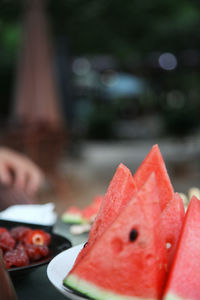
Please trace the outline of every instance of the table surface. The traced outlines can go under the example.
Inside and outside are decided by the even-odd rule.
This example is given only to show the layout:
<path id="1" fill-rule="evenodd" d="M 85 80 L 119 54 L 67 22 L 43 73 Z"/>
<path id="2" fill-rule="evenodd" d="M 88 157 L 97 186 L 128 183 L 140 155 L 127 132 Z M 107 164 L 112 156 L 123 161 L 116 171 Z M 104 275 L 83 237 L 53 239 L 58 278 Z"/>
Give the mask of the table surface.
<path id="1" fill-rule="evenodd" d="M 12 279 L 18 298 L 18 300 L 45 300 L 43 299 L 49 300 L 53 299 L 60 300 L 69 299 L 58 292 L 50 282 L 47 276 L 47 265 L 44 266 L 35 269 L 31 272 L 27 274 Z M 53 232 L 61 235 L 67 238 L 71 241 L 72 245 L 74 246 L 87 241 L 88 235 L 89 234 L 85 233 L 80 235 L 72 235 L 69 230 L 69 225 L 65 224 L 59 220 L 54 227 Z"/>

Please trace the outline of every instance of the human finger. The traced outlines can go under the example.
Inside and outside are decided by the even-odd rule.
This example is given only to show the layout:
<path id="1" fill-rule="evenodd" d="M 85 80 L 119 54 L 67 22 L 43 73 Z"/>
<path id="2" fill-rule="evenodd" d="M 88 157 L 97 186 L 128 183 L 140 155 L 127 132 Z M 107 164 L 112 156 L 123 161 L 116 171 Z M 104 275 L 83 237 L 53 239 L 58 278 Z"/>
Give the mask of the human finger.
<path id="1" fill-rule="evenodd" d="M 12 174 L 11 173 L 9 169 L 6 165 L 2 164 L 0 166 L 0 182 L 5 185 L 11 185 L 13 180 Z"/>
<path id="2" fill-rule="evenodd" d="M 27 194 L 32 195 L 36 194 L 35 193 L 38 189 L 42 182 L 43 178 L 43 177 L 42 173 L 38 170 L 34 169 L 36 170 L 32 170 L 32 172 L 28 174 L 27 179 L 26 186 L 26 190 Z"/>
<path id="3" fill-rule="evenodd" d="M 23 165 L 19 166 L 14 167 L 13 165 L 14 178 L 14 182 L 13 185 L 17 188 L 21 190 L 25 190 L 26 186 L 27 178 L 28 177 L 26 169 L 24 169 Z"/>

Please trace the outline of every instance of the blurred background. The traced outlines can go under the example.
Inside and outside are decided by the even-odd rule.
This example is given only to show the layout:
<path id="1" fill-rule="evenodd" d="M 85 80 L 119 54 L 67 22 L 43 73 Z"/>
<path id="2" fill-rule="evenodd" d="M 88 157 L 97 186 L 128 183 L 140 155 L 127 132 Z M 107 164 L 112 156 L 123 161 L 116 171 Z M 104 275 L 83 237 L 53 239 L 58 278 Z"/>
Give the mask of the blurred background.
<path id="1" fill-rule="evenodd" d="M 1 145 L 5 145 L 24 153 L 36 162 L 44 171 L 47 177 L 46 183 L 38 196 L 41 202 L 55 201 L 59 213 L 72 204 L 83 206 L 90 202 L 96 194 L 104 194 L 118 164 L 123 161 L 133 174 L 153 145 L 158 144 L 164 157 L 175 191 L 186 192 L 192 186 L 200 187 L 200 117 L 200 3 L 196 0 L 151 0 L 134 0 L 130 1 L 114 0 L 56 0 L 0 0 L 0 137 Z"/>

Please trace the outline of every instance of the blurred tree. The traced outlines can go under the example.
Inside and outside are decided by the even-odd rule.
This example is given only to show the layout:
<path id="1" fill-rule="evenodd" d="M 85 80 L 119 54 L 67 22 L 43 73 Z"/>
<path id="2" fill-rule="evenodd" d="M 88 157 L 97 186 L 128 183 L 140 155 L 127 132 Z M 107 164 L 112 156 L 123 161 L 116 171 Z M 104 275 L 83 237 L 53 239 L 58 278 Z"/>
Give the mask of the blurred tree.
<path id="1" fill-rule="evenodd" d="M 99 1 L 89 0 L 57 0 L 59 1 L 49 0 L 49 11 L 55 35 L 66 34 L 71 44 L 70 47 L 72 53 L 76 55 L 86 53 L 112 53 L 118 55 L 123 58 L 136 52 L 144 54 L 154 50 L 161 51 L 172 50 L 176 51 L 184 49 L 186 47 L 192 48 L 198 46 L 200 42 L 200 20 L 199 16 L 200 12 L 200 2 L 196 0 L 164 0 L 161 2 L 158 0 L 151 1 L 147 0 L 140 1 L 140 0 L 127 1 L 117 0 L 103 0 Z M 9 26 L 14 23 L 19 19 L 21 12 L 21 0 L 1 0 L 0 5 L 0 30 L 3 23 Z M 0 43 L 2 39 L 2 35 L 0 32 Z"/>
<path id="2" fill-rule="evenodd" d="M 153 82 L 154 86 L 156 81 L 158 95 L 169 92 L 174 89 L 181 89 L 188 97 L 187 101 L 191 100 L 190 94 L 198 85 L 198 73 L 192 75 L 193 83 L 188 79 L 193 71 L 200 67 L 200 58 L 194 63 L 190 65 L 190 60 L 194 60 L 195 56 L 191 52 L 187 62 L 187 66 L 183 64 L 183 53 L 185 50 L 196 49 L 198 53 L 200 46 L 200 2 L 197 0 L 165 0 L 161 1 L 157 0 L 134 0 L 130 1 L 114 0 L 103 0 L 99 1 L 91 0 L 47 0 L 48 5 L 49 17 L 51 21 L 51 28 L 55 38 L 55 43 L 62 37 L 67 37 L 69 55 L 77 56 L 79 55 L 110 54 L 116 57 L 122 68 L 132 72 L 137 72 L 150 78 Z M 20 18 L 22 11 L 21 0 L 0 0 L 0 6 L 0 82 L 1 94 L 5 90 L 3 99 L 9 99 L 9 91 L 3 83 L 7 75 L 7 86 L 12 82 L 12 67 L 14 66 L 20 39 Z M 178 67 L 173 71 L 167 72 L 159 68 L 155 68 L 149 64 L 149 55 L 154 52 L 158 53 L 167 52 L 171 52 L 177 55 Z M 197 101 L 193 104 L 199 109 Z M 177 109 L 175 113 L 180 113 Z"/>
<path id="3" fill-rule="evenodd" d="M 49 7 L 52 18 L 54 28 L 56 32 L 64 31 L 71 42 L 72 54 L 95 53 L 113 53 L 119 55 L 121 58 L 133 55 L 133 52 L 145 53 L 156 50 L 158 51 L 171 50 L 177 51 L 186 47 L 196 47 L 200 40 L 200 20 L 199 16 L 200 10 L 200 5 L 199 1 L 193 0 L 179 0 L 175 1 L 171 0 L 162 0 L 164 1 L 155 0 L 151 1 L 147 0 L 121 1 L 123 0 L 103 0 L 99 1 L 89 0 L 69 0 L 67 1 L 63 0 L 55 1 L 51 0 Z"/>

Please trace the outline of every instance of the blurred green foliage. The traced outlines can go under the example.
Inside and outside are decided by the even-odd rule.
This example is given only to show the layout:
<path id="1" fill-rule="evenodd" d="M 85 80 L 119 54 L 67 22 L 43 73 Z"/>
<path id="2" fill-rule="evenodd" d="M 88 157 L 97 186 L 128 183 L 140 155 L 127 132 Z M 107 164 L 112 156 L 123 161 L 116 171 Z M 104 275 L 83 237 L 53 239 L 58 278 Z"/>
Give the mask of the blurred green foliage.
<path id="1" fill-rule="evenodd" d="M 142 0 L 123 1 L 121 0 L 103 0 L 99 1 L 89 0 L 61 0 L 57 1 L 51 0 L 49 7 L 54 30 L 58 33 L 63 32 L 69 37 L 70 45 L 74 54 L 93 53 L 114 53 L 122 58 L 126 58 L 136 52 L 140 54 L 145 54 L 151 51 L 181 50 L 187 47 L 196 47 L 200 40 L 200 5 L 199 1 L 193 0 L 165 0 L 161 1 L 157 0 Z"/>
<path id="2" fill-rule="evenodd" d="M 151 0 L 131 0 L 127 1 L 117 0 L 48 0 L 47 5 L 52 33 L 55 43 L 60 36 L 67 38 L 70 56 L 108 54 L 116 58 L 120 70 L 131 72 L 144 77 L 152 87 L 152 91 L 141 96 L 133 110 L 132 103 L 120 101 L 120 105 L 109 106 L 104 104 L 95 104 L 90 115 L 89 121 L 91 125 L 89 135 L 93 136 L 98 133 L 101 139 L 101 129 L 104 128 L 104 135 L 112 136 L 112 126 L 111 122 L 116 116 L 121 117 L 134 118 L 138 112 L 144 113 L 153 109 L 160 111 L 167 130 L 172 132 L 185 133 L 194 128 L 199 123 L 198 112 L 200 110 L 199 75 L 200 62 L 189 67 L 181 65 L 181 53 L 186 50 L 193 49 L 200 51 L 200 2 L 196 0 Z M 8 109 L 8 103 L 11 98 L 11 87 L 13 87 L 13 77 L 17 57 L 20 47 L 23 11 L 22 0 L 0 0 L 0 92 L 1 102 L 0 109 L 4 114 Z M 178 62 L 178 69 L 168 72 L 149 65 L 149 55 L 155 52 L 159 53 L 166 52 L 171 52 L 176 55 Z M 174 100 L 178 105 L 171 105 Z"/>
<path id="3" fill-rule="evenodd" d="M 164 51 L 168 50 L 175 51 L 181 50 L 188 47 L 193 48 L 198 46 L 200 41 L 200 2 L 197 0 L 165 0 L 161 1 L 157 0 L 142 0 L 123 1 L 121 0 L 103 0 L 99 1 L 95 0 L 48 0 L 47 3 L 52 30 L 55 36 L 65 34 L 70 42 L 70 51 L 75 55 L 87 53 L 110 53 L 118 55 L 122 58 L 126 58 L 136 52 L 140 54 L 145 54 L 151 51 Z M 1 0 L 0 5 L 0 28 L 2 25 L 10 27 L 18 22 L 23 10 L 22 1 L 18 0 Z M 0 42 L 3 36 L 0 35 Z"/>

